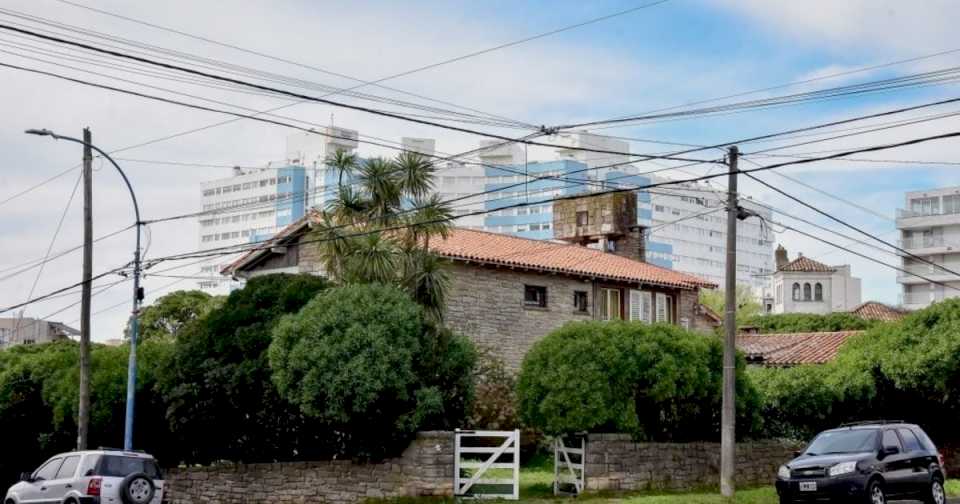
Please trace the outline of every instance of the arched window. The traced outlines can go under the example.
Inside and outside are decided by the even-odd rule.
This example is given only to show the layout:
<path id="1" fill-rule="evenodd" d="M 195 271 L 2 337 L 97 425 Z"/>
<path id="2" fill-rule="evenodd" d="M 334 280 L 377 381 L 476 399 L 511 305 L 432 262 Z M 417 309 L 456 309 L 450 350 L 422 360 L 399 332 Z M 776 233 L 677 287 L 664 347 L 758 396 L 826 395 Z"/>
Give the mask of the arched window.
<path id="1" fill-rule="evenodd" d="M 812 295 L 811 284 L 809 283 L 805 283 L 803 287 L 803 297 L 804 301 L 811 301 L 812 299 Z"/>
<path id="2" fill-rule="evenodd" d="M 817 301 L 822 301 L 823 299 L 823 289 L 822 284 L 818 282 L 818 283 L 815 284 L 814 293 L 814 299 Z"/>
<path id="3" fill-rule="evenodd" d="M 800 301 L 801 299 L 801 288 L 799 283 L 794 283 L 792 289 L 792 297 L 794 301 Z"/>

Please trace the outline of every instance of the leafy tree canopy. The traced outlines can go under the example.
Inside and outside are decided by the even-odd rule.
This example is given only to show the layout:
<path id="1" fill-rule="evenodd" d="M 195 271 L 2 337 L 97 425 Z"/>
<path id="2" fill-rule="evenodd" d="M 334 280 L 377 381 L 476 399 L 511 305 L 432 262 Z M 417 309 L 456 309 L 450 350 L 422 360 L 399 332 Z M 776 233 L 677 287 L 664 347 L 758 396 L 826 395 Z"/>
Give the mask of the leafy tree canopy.
<path id="1" fill-rule="evenodd" d="M 742 325 L 756 326 L 761 333 L 817 332 L 827 332 L 851 330 L 864 330 L 877 325 L 877 322 L 863 319 L 853 314 L 844 312 L 835 312 L 826 315 L 798 313 L 780 314 L 769 314 L 750 317 Z"/>
<path id="2" fill-rule="evenodd" d="M 154 338 L 176 338 L 180 331 L 189 323 L 202 317 L 225 301 L 225 296 L 214 296 L 198 290 L 183 290 L 173 292 L 159 298 L 152 304 L 142 309 L 139 319 L 140 341 Z"/>
<path id="3" fill-rule="evenodd" d="M 737 317 L 738 325 L 742 324 L 746 321 L 762 313 L 762 304 L 756 299 L 750 286 L 743 284 L 736 285 L 735 297 L 737 305 Z M 708 289 L 700 289 L 699 302 L 712 309 L 716 313 L 722 316 L 725 312 L 725 291 L 717 289 L 712 290 Z"/>

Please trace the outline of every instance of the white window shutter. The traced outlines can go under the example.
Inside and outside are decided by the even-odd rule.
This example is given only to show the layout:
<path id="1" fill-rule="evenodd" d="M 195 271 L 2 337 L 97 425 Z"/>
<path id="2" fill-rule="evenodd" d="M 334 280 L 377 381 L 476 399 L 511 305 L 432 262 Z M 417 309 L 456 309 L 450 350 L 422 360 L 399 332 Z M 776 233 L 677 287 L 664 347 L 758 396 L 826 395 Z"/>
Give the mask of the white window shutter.
<path id="1" fill-rule="evenodd" d="M 629 292 L 629 321 L 637 321 L 642 320 L 642 295 L 641 291 L 631 289 Z"/>
<path id="2" fill-rule="evenodd" d="M 656 293 L 656 323 L 667 322 L 666 295 L 661 293 Z"/>

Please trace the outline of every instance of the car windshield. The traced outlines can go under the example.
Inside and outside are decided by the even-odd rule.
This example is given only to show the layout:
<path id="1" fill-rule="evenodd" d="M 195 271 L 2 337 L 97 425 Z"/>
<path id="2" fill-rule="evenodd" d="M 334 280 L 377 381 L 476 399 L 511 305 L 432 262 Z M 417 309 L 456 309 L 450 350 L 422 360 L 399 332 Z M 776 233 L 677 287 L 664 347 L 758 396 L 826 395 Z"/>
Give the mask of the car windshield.
<path id="1" fill-rule="evenodd" d="M 101 476 L 118 477 L 125 477 L 131 474 L 138 473 L 144 473 L 152 479 L 160 479 L 160 473 L 154 461 L 151 459 L 113 455 L 105 455 L 101 457 L 98 469 L 97 474 Z"/>
<path id="2" fill-rule="evenodd" d="M 825 432 L 816 437 L 804 453 L 810 455 L 816 455 L 846 453 L 854 453 L 871 451 L 876 448 L 876 444 L 877 430 L 871 429 L 851 429 L 853 430 L 831 431 Z"/>

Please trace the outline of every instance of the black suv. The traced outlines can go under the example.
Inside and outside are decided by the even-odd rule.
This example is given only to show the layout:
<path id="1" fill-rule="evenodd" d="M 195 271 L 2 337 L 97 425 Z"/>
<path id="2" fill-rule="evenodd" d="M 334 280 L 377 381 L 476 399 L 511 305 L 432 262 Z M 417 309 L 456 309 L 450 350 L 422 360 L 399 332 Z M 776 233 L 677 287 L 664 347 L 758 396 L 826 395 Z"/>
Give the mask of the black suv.
<path id="1" fill-rule="evenodd" d="M 816 436 L 806 449 L 796 453 L 797 457 L 779 468 L 776 486 L 782 504 L 798 502 L 823 501 L 858 502 L 867 504 L 886 504 L 888 498 L 907 499 L 920 499 L 929 504 L 945 504 L 946 498 L 944 489 L 945 473 L 943 459 L 930 439 L 919 426 L 898 421 L 871 421 L 844 425 L 838 428 L 825 431 Z"/>

